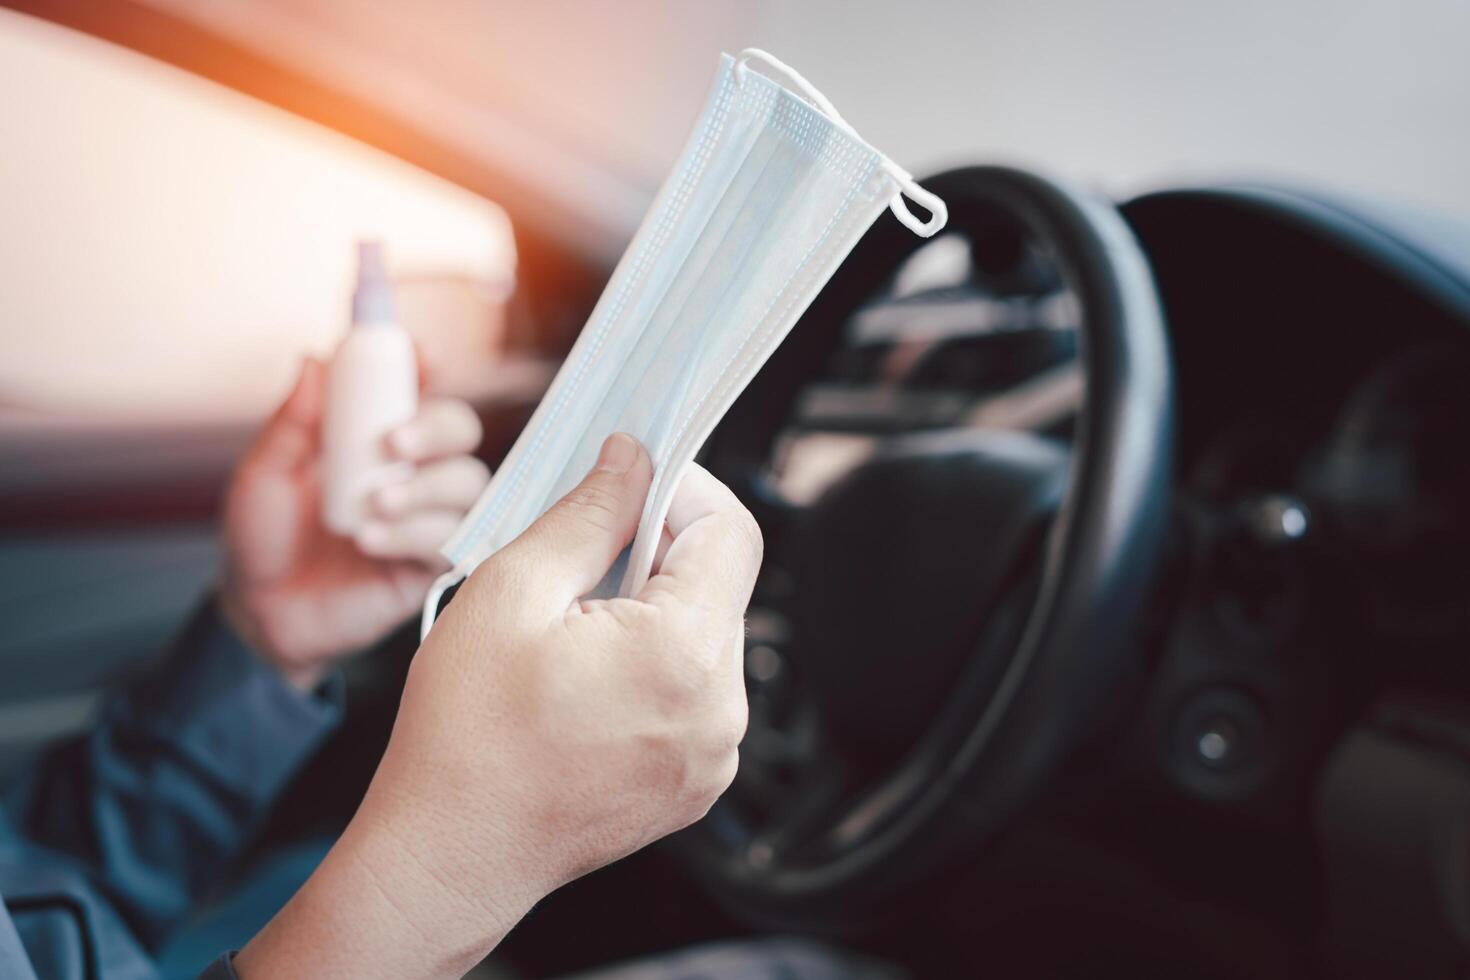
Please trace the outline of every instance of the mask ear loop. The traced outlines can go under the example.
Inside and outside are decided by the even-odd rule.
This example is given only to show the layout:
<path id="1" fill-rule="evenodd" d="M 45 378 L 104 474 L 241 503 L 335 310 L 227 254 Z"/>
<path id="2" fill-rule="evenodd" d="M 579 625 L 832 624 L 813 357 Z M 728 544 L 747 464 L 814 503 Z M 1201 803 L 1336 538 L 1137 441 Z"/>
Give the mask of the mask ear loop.
<path id="1" fill-rule="evenodd" d="M 930 238 L 944 228 L 948 219 L 947 206 L 941 198 L 924 188 L 908 173 L 889 161 L 885 161 L 889 172 L 899 184 L 901 189 L 890 201 L 889 208 L 897 220 L 920 237 Z M 905 196 L 910 198 L 930 212 L 930 217 L 927 222 L 920 220 L 908 207 Z"/>
<path id="2" fill-rule="evenodd" d="M 459 568 L 455 567 L 437 577 L 431 585 L 427 594 L 421 619 L 420 638 L 421 643 L 426 639 L 437 617 L 440 604 L 446 592 L 465 578 L 464 574 Z"/>
<path id="3" fill-rule="evenodd" d="M 741 51 L 735 62 L 735 71 L 737 78 L 742 77 L 748 63 L 752 61 L 760 62 L 777 74 L 784 75 L 805 98 L 852 136 L 857 137 L 856 133 L 840 114 L 835 107 L 819 90 L 794 68 L 762 49 L 751 47 Z"/>
<path id="4" fill-rule="evenodd" d="M 909 173 L 885 158 L 884 167 L 899 185 L 900 190 L 890 202 L 889 207 L 895 218 L 920 237 L 932 237 L 946 225 L 948 218 L 947 208 L 942 199 L 922 187 Z M 739 80 L 748 69 L 748 62 L 757 62 L 789 81 L 795 90 L 847 134 L 860 142 L 865 142 L 840 114 L 830 100 L 794 68 L 762 49 L 746 47 L 737 57 L 734 70 Z M 923 221 L 909 209 L 904 196 L 910 198 L 930 212 L 930 220 Z"/>

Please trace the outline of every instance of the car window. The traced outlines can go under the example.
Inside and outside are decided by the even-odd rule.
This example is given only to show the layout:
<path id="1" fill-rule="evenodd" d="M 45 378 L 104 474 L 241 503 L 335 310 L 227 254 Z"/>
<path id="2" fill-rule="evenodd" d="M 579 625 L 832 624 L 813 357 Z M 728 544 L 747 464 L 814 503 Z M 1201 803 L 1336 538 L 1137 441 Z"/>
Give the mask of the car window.
<path id="1" fill-rule="evenodd" d="M 0 160 L 0 329 L 6 354 L 0 361 L 0 421 L 9 429 L 61 418 L 103 421 L 229 422 L 257 417 L 277 400 L 304 352 L 326 353 L 345 327 L 356 240 L 369 236 L 385 242 L 405 324 L 416 335 L 437 387 L 473 396 L 503 347 L 506 300 L 514 285 L 515 247 L 508 219 L 496 204 L 363 144 L 190 74 L 96 39 L 16 13 L 0 11 L 0 130 L 12 135 Z"/>

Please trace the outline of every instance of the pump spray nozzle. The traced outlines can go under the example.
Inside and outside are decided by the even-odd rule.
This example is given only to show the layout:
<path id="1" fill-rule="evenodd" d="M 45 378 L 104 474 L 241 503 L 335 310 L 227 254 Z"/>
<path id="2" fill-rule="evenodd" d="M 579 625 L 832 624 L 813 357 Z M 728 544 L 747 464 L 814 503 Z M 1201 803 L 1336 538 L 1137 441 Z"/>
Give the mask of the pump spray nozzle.
<path id="1" fill-rule="evenodd" d="M 352 321 L 354 325 L 374 323 L 391 323 L 397 320 L 391 285 L 387 274 L 382 243 L 375 240 L 362 240 L 357 245 L 358 259 L 357 279 L 352 299 Z"/>

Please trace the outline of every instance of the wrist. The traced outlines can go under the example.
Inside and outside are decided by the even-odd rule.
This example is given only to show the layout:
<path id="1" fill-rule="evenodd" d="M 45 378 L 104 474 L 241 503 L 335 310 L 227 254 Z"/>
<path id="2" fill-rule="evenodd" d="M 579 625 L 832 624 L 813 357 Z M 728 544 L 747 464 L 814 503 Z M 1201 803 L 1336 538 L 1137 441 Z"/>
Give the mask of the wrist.
<path id="1" fill-rule="evenodd" d="M 497 813 L 492 798 L 473 804 L 483 784 L 456 767 L 453 759 L 428 759 L 391 742 L 354 820 L 361 830 L 359 854 L 376 858 L 368 863 L 376 872 L 390 872 L 396 885 L 406 893 L 421 897 L 427 918 L 447 924 L 462 923 L 456 932 L 475 933 L 499 925 L 507 932 L 531 907 L 562 882 L 548 877 L 534 850 L 523 846 L 514 824 Z"/>
<path id="2" fill-rule="evenodd" d="M 292 656 L 274 639 L 273 632 L 268 626 L 269 617 L 261 614 L 256 603 L 227 581 L 218 590 L 216 602 L 220 615 L 226 624 L 257 657 L 277 671 L 288 684 L 303 692 L 312 691 L 320 685 L 329 669 L 327 665 L 316 663 L 304 664 Z"/>
<path id="3" fill-rule="evenodd" d="M 458 850 L 443 845 L 460 842 L 431 820 L 411 817 L 370 790 L 364 803 L 326 859 L 292 900 L 236 958 L 235 967 L 242 980 L 264 977 L 388 977 L 421 980 L 461 976 L 491 951 L 542 895 L 535 888 L 518 888 L 513 861 L 461 861 Z M 491 877 L 481 871 L 498 864 L 503 873 Z M 479 835 L 479 827 L 458 829 L 461 838 L 467 829 Z"/>

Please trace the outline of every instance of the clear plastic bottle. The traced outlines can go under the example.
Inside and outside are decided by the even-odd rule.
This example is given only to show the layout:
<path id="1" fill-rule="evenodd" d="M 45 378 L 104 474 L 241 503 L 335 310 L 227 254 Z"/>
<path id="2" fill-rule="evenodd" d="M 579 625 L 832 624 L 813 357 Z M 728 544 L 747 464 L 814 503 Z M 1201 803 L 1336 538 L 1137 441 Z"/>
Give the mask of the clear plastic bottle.
<path id="1" fill-rule="evenodd" d="M 369 517 L 369 496 L 380 487 L 406 479 L 412 472 L 411 464 L 389 458 L 385 439 L 391 430 L 414 417 L 418 404 L 418 372 L 413 342 L 397 321 L 391 286 L 386 273 L 381 243 L 359 242 L 357 282 L 352 305 L 352 325 L 335 352 L 328 369 L 326 402 L 323 421 L 322 517 L 327 528 L 335 533 L 352 537 Z"/>

